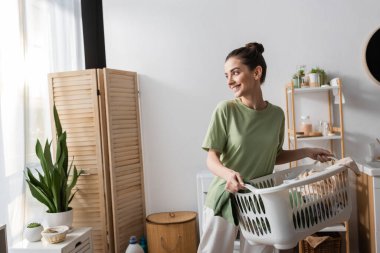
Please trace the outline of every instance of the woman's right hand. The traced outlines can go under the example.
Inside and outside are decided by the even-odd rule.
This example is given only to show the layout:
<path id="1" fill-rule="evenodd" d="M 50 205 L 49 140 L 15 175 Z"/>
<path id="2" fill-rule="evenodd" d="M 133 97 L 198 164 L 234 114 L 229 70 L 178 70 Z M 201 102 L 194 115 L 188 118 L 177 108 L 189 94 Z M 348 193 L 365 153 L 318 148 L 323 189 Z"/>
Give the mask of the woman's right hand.
<path id="1" fill-rule="evenodd" d="M 237 172 L 224 166 L 223 165 L 220 160 L 220 154 L 217 150 L 210 149 L 208 152 L 207 161 L 207 165 L 210 171 L 215 175 L 224 179 L 226 182 L 225 190 L 232 193 L 235 193 L 241 189 L 244 189 L 244 183 L 242 178 L 240 174 Z"/>
<path id="2" fill-rule="evenodd" d="M 225 187 L 226 191 L 230 192 L 231 193 L 235 193 L 242 189 L 246 188 L 245 187 L 243 180 L 240 174 L 240 173 L 237 172 L 230 169 L 225 178 L 226 182 L 226 186 Z"/>

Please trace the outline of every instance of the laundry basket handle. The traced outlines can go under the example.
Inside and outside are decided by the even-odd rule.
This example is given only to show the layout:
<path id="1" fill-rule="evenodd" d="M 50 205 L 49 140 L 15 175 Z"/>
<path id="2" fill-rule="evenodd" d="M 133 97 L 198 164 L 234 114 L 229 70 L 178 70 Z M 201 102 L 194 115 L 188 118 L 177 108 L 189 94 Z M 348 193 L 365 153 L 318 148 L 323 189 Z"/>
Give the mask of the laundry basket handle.
<path id="1" fill-rule="evenodd" d="M 254 193 L 259 190 L 259 189 L 255 187 L 248 183 L 245 183 L 244 187 L 253 193 Z"/>

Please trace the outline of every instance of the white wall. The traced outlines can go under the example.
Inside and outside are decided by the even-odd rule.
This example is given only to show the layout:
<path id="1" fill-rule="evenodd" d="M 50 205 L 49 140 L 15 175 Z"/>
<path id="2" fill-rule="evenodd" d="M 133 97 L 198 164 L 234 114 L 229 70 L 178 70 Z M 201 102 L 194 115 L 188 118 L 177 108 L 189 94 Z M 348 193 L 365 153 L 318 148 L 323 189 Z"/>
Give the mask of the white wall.
<path id="1" fill-rule="evenodd" d="M 340 76 L 343 80 L 346 103 L 344 107 L 346 154 L 357 159 L 363 159 L 367 153 L 367 143 L 380 136 L 379 110 L 380 106 L 380 86 L 376 85 L 367 77 L 362 62 L 362 51 L 369 34 L 380 25 L 380 2 L 376 0 L 356 1 L 352 0 L 316 1 L 289 0 L 281 1 L 257 0 L 253 1 L 155 0 L 103 0 L 107 63 L 107 67 L 135 71 L 139 74 L 141 94 L 142 127 L 147 207 L 147 213 L 172 210 L 196 210 L 196 173 L 205 167 L 205 154 L 200 147 L 208 125 L 211 113 L 218 101 L 232 98 L 232 93 L 228 90 L 224 76 L 223 65 L 226 53 L 249 42 L 257 41 L 263 43 L 268 67 L 267 80 L 263 88 L 265 99 L 285 108 L 284 86 L 296 70 L 297 65 L 306 64 L 307 68 L 319 66 L 325 69 L 330 77 Z"/>

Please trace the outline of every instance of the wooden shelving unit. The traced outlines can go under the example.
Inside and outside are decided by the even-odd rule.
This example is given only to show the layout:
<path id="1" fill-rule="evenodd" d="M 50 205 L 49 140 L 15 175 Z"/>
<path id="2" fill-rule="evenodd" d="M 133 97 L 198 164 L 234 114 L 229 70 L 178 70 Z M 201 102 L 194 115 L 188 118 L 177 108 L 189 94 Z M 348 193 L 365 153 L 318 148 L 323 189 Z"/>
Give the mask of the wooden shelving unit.
<path id="1" fill-rule="evenodd" d="M 330 152 L 334 152 L 334 144 L 339 141 L 340 147 L 340 158 L 343 158 L 345 154 L 344 141 L 343 107 L 342 106 L 343 102 L 342 91 L 342 83 L 339 78 L 336 86 L 331 86 L 307 88 L 295 88 L 290 84 L 286 85 L 285 91 L 286 101 L 286 112 L 288 145 L 288 149 L 297 149 L 299 143 L 303 143 L 317 141 L 326 141 L 329 145 Z M 328 136 L 306 137 L 297 134 L 296 116 L 296 107 L 298 106 L 295 101 L 295 96 L 302 96 L 306 94 L 311 94 L 314 93 L 326 93 L 328 104 L 328 122 L 330 127 L 330 131 L 334 133 L 334 135 Z M 350 249 L 349 231 L 348 220 L 344 224 L 329 227 L 320 231 L 323 232 L 345 232 L 346 252 L 349 253 Z M 333 100 L 332 95 L 334 93 L 339 96 L 339 101 L 338 105 L 339 109 L 339 121 L 335 125 L 333 119 Z M 290 167 L 297 166 L 298 162 L 290 163 Z M 304 251 L 300 242 L 299 252 L 304 252 Z M 310 110 L 316 110 L 319 108 L 314 108 Z"/>
<path id="2" fill-rule="evenodd" d="M 286 101 L 286 111 L 288 144 L 288 149 L 296 149 L 298 146 L 298 142 L 314 141 L 318 140 L 324 140 L 329 141 L 330 147 L 330 151 L 333 152 L 334 143 L 332 142 L 335 140 L 340 140 L 340 147 L 341 149 L 340 156 L 344 158 L 344 132 L 342 100 L 342 84 L 339 78 L 337 86 L 333 86 L 312 88 L 295 88 L 291 85 L 287 85 L 285 89 Z M 304 137 L 297 136 L 296 115 L 295 110 L 296 106 L 295 101 L 295 96 L 301 96 L 307 93 L 326 93 L 328 101 L 328 122 L 331 129 L 330 130 L 335 134 L 332 136 Z M 337 125 L 333 125 L 333 111 L 332 92 L 336 91 L 339 97 L 339 121 Z"/>

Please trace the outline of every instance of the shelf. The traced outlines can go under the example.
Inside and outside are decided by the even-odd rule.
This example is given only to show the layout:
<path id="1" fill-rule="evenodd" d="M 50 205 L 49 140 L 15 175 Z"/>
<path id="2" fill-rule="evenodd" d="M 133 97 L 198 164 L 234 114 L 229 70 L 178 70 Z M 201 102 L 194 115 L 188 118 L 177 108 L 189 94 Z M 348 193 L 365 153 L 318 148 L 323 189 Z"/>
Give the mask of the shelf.
<path id="1" fill-rule="evenodd" d="M 340 153 L 340 157 L 344 158 L 344 139 L 343 110 L 342 106 L 343 100 L 341 91 L 342 83 L 340 78 L 336 78 L 335 86 L 324 85 L 323 87 L 293 88 L 291 85 L 287 84 L 285 89 L 286 111 L 288 146 L 289 150 L 298 148 L 298 143 L 302 143 L 301 147 L 311 145 L 313 141 L 327 141 L 323 143 L 315 143 L 313 144 L 317 146 L 321 144 L 324 146 L 329 146 L 329 150 L 332 154 L 338 143 L 332 142 L 335 140 L 340 143 L 339 149 Z M 335 135 L 327 136 L 314 136 L 312 137 L 299 135 L 302 132 L 297 132 L 296 124 L 298 124 L 296 111 L 302 111 L 299 108 L 306 104 L 308 100 L 315 100 L 315 97 L 323 97 L 323 99 L 317 99 L 323 106 L 319 108 L 318 106 L 309 106 L 308 110 L 317 115 L 319 115 L 321 110 L 327 110 L 328 116 L 329 130 Z M 319 230 L 322 232 L 345 232 L 345 244 L 346 253 L 350 253 L 350 244 L 349 235 L 350 231 L 348 221 L 343 224 L 338 224 Z M 339 98 L 338 102 L 339 108 L 339 122 L 335 122 L 338 127 L 334 127 L 334 116 L 333 111 L 335 99 Z M 300 243 L 299 252 L 305 252 L 303 248 Z M 290 167 L 293 167 L 295 163 L 289 163 Z M 295 166 L 299 166 L 296 160 Z"/>
<path id="2" fill-rule="evenodd" d="M 341 136 L 339 135 L 335 135 L 333 136 L 325 136 L 309 137 L 299 137 L 295 138 L 300 142 L 305 141 L 311 141 L 328 140 L 332 140 L 339 139 L 337 140 L 341 139 Z M 290 139 L 293 140 L 295 139 L 294 136 L 290 136 Z"/>
<path id="3" fill-rule="evenodd" d="M 324 228 L 325 229 L 320 230 L 320 232 L 346 232 L 346 227 L 342 224 L 338 225 L 336 225 Z"/>
<path id="4" fill-rule="evenodd" d="M 340 88 L 337 86 L 329 86 L 325 87 L 318 87 L 300 88 L 295 88 L 293 89 L 295 94 L 300 93 L 304 93 L 319 92 L 323 92 L 331 90 L 337 90 Z M 289 95 L 292 91 L 292 89 L 291 88 L 287 88 L 287 92 Z"/>

